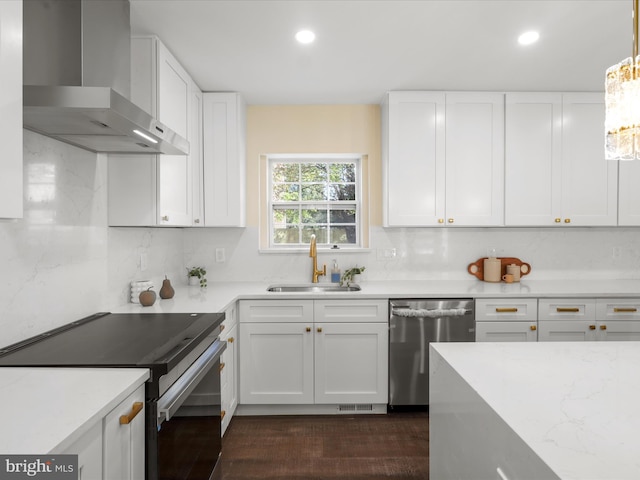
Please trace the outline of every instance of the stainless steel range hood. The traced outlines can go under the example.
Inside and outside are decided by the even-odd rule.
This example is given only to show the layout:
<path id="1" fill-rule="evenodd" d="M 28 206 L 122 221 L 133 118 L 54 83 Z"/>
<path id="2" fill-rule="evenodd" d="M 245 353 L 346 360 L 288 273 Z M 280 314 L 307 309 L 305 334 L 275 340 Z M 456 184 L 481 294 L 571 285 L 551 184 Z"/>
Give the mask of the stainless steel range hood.
<path id="1" fill-rule="evenodd" d="M 185 139 L 128 100 L 130 92 L 130 17 L 128 0 L 25 0 L 23 5 L 24 47 L 24 81 L 23 102 L 24 128 L 94 152 L 149 154 L 189 154 L 189 144 Z"/>

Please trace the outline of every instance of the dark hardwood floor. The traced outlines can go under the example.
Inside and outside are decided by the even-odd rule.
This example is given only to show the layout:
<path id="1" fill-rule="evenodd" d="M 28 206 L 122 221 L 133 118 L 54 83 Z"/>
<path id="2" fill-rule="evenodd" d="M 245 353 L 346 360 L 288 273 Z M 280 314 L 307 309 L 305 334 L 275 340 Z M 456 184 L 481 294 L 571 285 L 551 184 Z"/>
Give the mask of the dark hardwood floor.
<path id="1" fill-rule="evenodd" d="M 267 416 L 234 416 L 223 439 L 220 475 L 222 480 L 259 479 L 292 479 L 309 480 L 338 479 L 359 480 L 394 479 L 428 479 L 429 443 L 428 412 L 396 412 L 382 415 Z"/>

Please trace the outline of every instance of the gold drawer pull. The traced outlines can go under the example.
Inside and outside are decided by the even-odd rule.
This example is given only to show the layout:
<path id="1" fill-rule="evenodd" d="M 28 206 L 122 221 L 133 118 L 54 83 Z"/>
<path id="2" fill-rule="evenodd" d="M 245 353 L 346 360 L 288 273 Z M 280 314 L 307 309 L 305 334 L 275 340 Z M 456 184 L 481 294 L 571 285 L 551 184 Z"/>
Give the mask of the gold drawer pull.
<path id="1" fill-rule="evenodd" d="M 444 223 L 444 219 L 443 218 L 439 218 L 438 221 L 439 224 L 443 224 Z"/>
<path id="2" fill-rule="evenodd" d="M 226 326 L 225 324 L 221 324 L 220 327 L 220 331 L 221 333 L 224 329 L 225 331 Z"/>
<path id="3" fill-rule="evenodd" d="M 559 218 L 555 218 L 554 221 L 556 223 L 560 223 L 561 221 L 561 219 Z"/>
<path id="4" fill-rule="evenodd" d="M 633 313 L 637 312 L 637 308 L 624 308 L 616 307 L 612 310 L 616 313 Z"/>
<path id="5" fill-rule="evenodd" d="M 606 330 L 607 329 L 606 325 L 600 325 L 600 329 L 602 330 Z"/>
<path id="6" fill-rule="evenodd" d="M 452 224 L 454 223 L 454 219 L 453 218 L 449 218 L 448 221 L 448 223 Z"/>
<path id="7" fill-rule="evenodd" d="M 234 337 L 229 337 L 227 340 L 228 343 L 234 343 Z"/>
<path id="8" fill-rule="evenodd" d="M 311 327 L 306 327 L 306 332 L 311 332 Z"/>
<path id="9" fill-rule="evenodd" d="M 122 425 L 130 424 L 133 420 L 143 409 L 144 402 L 134 402 L 131 411 L 128 415 L 124 415 L 120 416 L 119 423 Z"/>
<path id="10" fill-rule="evenodd" d="M 531 325 L 530 328 L 531 331 L 535 331 L 537 330 L 537 326 L 535 325 Z"/>
<path id="11" fill-rule="evenodd" d="M 318 333 L 322 333 L 322 327 L 318 327 L 317 330 Z"/>
<path id="12" fill-rule="evenodd" d="M 594 325 L 589 325 L 589 329 L 591 330 L 595 330 L 596 328 L 596 326 Z"/>
<path id="13" fill-rule="evenodd" d="M 565 218 L 564 221 L 564 223 L 568 223 L 567 224 L 571 222 L 571 219 L 569 218 Z"/>
<path id="14" fill-rule="evenodd" d="M 219 368 L 219 370 L 221 373 L 224 368 L 225 366 L 225 363 L 223 362 L 221 362 Z"/>
<path id="15" fill-rule="evenodd" d="M 224 410 L 222 410 L 220 416 L 221 414 L 221 420 L 225 418 L 224 417 L 226 416 L 226 411 Z"/>
<path id="16" fill-rule="evenodd" d="M 518 312 L 518 308 L 513 307 L 507 308 L 499 308 L 499 307 L 495 309 L 497 313 L 513 313 Z"/>
<path id="17" fill-rule="evenodd" d="M 163 215 L 165 216 L 162 216 L 161 220 L 164 221 L 169 221 L 169 217 L 167 215 Z"/>
<path id="18" fill-rule="evenodd" d="M 578 312 L 581 310 L 577 307 L 557 307 L 557 312 L 561 313 Z"/>

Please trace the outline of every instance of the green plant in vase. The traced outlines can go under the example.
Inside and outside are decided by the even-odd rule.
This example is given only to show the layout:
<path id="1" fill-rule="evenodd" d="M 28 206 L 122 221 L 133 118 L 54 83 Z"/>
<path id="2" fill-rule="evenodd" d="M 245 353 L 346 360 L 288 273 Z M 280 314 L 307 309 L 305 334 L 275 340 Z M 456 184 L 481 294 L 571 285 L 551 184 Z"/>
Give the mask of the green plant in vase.
<path id="1" fill-rule="evenodd" d="M 200 287 L 203 288 L 207 286 L 206 271 L 203 267 L 193 267 L 191 268 L 187 268 L 189 280 L 189 285 L 196 285 L 199 283 Z M 197 278 L 199 280 L 193 280 Z"/>
<path id="2" fill-rule="evenodd" d="M 346 285 L 348 287 L 354 280 L 354 276 L 360 274 L 365 271 L 365 266 L 361 267 L 354 267 L 345 271 L 342 275 L 340 282 L 340 286 Z"/>

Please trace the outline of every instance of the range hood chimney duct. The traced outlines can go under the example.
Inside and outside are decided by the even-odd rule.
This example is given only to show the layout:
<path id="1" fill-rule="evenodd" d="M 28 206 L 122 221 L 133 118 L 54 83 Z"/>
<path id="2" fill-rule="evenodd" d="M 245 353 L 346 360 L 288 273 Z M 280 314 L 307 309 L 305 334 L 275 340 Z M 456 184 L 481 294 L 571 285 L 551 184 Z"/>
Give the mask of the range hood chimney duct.
<path id="1" fill-rule="evenodd" d="M 169 154 L 188 154 L 189 146 L 187 141 L 130 101 L 130 6 L 128 0 L 25 0 L 23 4 L 23 76 L 24 128 L 94 152 L 102 153 Z"/>

